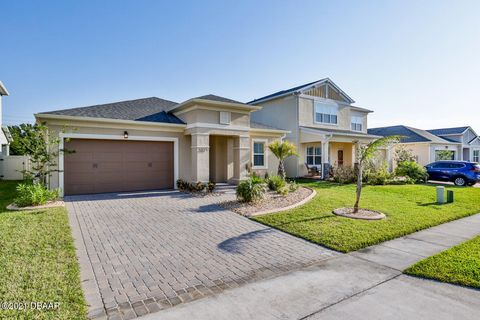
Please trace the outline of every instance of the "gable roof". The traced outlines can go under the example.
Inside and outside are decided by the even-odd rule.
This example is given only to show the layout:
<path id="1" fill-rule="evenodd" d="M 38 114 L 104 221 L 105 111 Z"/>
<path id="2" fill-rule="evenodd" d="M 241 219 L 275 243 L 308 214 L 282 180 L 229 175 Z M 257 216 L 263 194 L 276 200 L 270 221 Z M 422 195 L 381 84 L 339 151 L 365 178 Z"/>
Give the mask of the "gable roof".
<path id="1" fill-rule="evenodd" d="M 274 99 L 280 97 L 292 94 L 300 93 L 313 87 L 321 85 L 327 83 L 333 87 L 350 103 L 354 103 L 355 101 L 336 85 L 332 80 L 328 78 L 323 79 L 307 83 L 302 85 L 287 89 L 279 91 L 269 95 L 247 102 L 249 104 L 254 104 Z"/>
<path id="2" fill-rule="evenodd" d="M 480 142 L 480 136 L 478 136 L 472 139 L 472 140 L 468 142 L 468 144 L 472 144 L 474 141 L 478 139 Z"/>
<path id="3" fill-rule="evenodd" d="M 406 143 L 424 142 L 441 143 L 455 143 L 457 142 L 452 142 L 434 135 L 429 132 L 425 130 L 415 128 L 402 125 L 395 126 L 375 128 L 368 129 L 368 133 L 383 136 L 390 136 L 397 135 L 402 136 L 401 142 Z"/>
<path id="4" fill-rule="evenodd" d="M 243 104 L 245 103 L 241 102 L 227 98 L 211 94 L 206 94 L 208 95 L 205 95 L 194 98 L 192 99 L 198 99 L 214 101 L 222 102 L 233 103 Z"/>
<path id="5" fill-rule="evenodd" d="M 438 135 L 444 135 L 463 134 L 467 129 L 471 128 L 468 126 L 464 126 L 462 127 L 444 128 L 436 129 L 425 130 L 433 134 Z"/>
<path id="6" fill-rule="evenodd" d="M 207 104 L 219 107 L 224 107 L 229 108 L 233 110 L 246 110 L 253 111 L 261 109 L 261 107 L 244 103 L 242 102 L 227 98 L 211 94 L 207 94 L 209 95 L 205 95 L 189 99 L 181 103 L 170 106 L 167 111 L 171 112 L 176 113 L 183 110 L 190 106 L 193 106 L 199 104 Z"/>
<path id="7" fill-rule="evenodd" d="M 0 96 L 8 96 L 9 94 L 6 88 L 2 82 L 0 80 Z"/>
<path id="8" fill-rule="evenodd" d="M 172 114 L 165 111 L 169 108 L 178 104 L 175 102 L 154 97 L 149 98 L 137 99 L 97 105 L 67 109 L 44 112 L 39 114 L 60 115 L 82 117 L 102 118 L 127 120 L 155 122 L 179 124 L 184 124 L 184 122 Z"/>

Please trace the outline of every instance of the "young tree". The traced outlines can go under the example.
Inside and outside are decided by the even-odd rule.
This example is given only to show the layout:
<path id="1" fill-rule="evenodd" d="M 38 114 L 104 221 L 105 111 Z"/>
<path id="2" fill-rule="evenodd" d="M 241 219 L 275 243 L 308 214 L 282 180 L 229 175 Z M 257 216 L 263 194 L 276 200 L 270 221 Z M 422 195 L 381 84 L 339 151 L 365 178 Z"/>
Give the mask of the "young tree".
<path id="1" fill-rule="evenodd" d="M 281 176 L 285 181 L 286 176 L 284 164 L 285 159 L 291 156 L 298 155 L 296 148 L 293 144 L 287 141 L 280 141 L 276 140 L 268 145 L 269 150 L 272 152 L 279 161 L 278 170 L 278 175 Z"/>
<path id="2" fill-rule="evenodd" d="M 362 179 L 363 181 L 363 175 L 364 165 L 368 160 L 372 159 L 379 148 L 395 143 L 399 142 L 401 136 L 388 136 L 376 140 L 366 145 L 361 145 L 359 141 L 356 142 L 357 162 L 358 165 L 357 170 L 357 180 L 356 197 L 356 201 L 354 205 L 354 213 L 357 213 L 359 209 L 359 205 L 363 186 Z"/>
<path id="3" fill-rule="evenodd" d="M 56 169 L 58 156 L 60 152 L 71 153 L 74 151 L 64 150 L 59 150 L 60 139 L 57 135 L 53 135 L 44 124 L 40 124 L 23 124 L 15 128 L 13 136 L 16 141 L 15 149 L 17 154 L 26 155 L 30 157 L 31 168 L 23 171 L 23 173 L 26 179 L 31 179 L 47 187 L 47 179 L 51 174 L 51 173 L 59 170 Z"/>
<path id="4" fill-rule="evenodd" d="M 13 140 L 10 144 L 9 148 L 10 150 L 10 155 L 27 155 L 26 146 L 31 144 L 37 136 L 33 133 L 35 132 L 33 124 L 24 123 L 22 124 L 8 127 L 10 133 L 11 133 Z"/>

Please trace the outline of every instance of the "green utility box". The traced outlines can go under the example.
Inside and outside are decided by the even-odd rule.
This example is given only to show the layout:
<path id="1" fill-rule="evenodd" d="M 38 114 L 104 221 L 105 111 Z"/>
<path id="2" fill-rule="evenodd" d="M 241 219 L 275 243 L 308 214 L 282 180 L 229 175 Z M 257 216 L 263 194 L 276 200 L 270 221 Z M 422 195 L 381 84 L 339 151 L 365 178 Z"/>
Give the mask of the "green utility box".
<path id="1" fill-rule="evenodd" d="M 447 203 L 453 203 L 454 201 L 454 191 L 451 190 L 447 190 Z"/>

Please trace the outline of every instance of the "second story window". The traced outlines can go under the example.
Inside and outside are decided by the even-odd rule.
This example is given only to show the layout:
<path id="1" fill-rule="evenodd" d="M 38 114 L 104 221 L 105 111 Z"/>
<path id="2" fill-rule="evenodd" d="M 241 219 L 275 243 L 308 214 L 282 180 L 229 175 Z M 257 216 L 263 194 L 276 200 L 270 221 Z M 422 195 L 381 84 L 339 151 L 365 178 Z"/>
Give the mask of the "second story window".
<path id="1" fill-rule="evenodd" d="M 230 124 L 231 120 L 231 114 L 230 112 L 220 111 L 220 118 L 219 123 L 222 124 L 226 124 L 226 125 Z"/>
<path id="2" fill-rule="evenodd" d="M 351 121 L 351 130 L 356 131 L 363 131 L 363 118 L 358 116 L 352 116 Z"/>
<path id="3" fill-rule="evenodd" d="M 336 124 L 337 124 L 338 118 L 338 109 L 337 105 L 331 104 L 327 104 L 320 102 L 315 101 L 315 122 L 319 123 Z"/>

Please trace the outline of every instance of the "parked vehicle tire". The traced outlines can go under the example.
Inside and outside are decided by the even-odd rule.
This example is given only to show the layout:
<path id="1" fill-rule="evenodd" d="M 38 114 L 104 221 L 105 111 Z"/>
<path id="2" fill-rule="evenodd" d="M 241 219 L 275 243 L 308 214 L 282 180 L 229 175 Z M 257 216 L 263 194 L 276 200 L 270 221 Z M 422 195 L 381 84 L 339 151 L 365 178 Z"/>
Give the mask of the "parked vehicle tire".
<path id="1" fill-rule="evenodd" d="M 454 178 L 454 184 L 457 186 L 465 186 L 467 183 L 466 179 L 463 177 L 459 176 Z"/>

